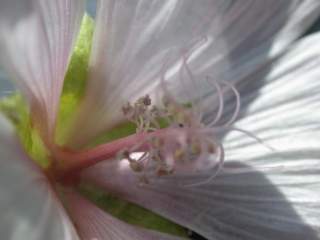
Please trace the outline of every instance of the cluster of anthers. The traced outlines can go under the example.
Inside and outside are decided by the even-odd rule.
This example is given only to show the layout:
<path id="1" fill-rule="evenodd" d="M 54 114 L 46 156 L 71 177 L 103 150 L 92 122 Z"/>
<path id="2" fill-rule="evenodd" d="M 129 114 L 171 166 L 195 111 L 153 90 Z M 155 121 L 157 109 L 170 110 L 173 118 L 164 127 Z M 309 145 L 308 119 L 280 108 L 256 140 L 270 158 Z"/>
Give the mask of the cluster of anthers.
<path id="1" fill-rule="evenodd" d="M 214 85 L 218 93 L 219 107 L 215 119 L 209 124 L 205 126 L 202 122 L 202 117 L 193 104 L 180 104 L 168 95 L 163 98 L 161 107 L 153 106 L 151 98 L 147 95 L 137 100 L 134 104 L 128 103 L 123 106 L 122 111 L 126 118 L 137 126 L 136 130 L 138 134 L 146 134 L 146 138 L 129 149 L 122 150 L 117 157 L 120 159 L 126 159 L 129 163 L 132 170 L 137 173 L 140 179 L 141 183 L 149 183 L 150 179 L 155 176 L 164 176 L 171 175 L 175 173 L 193 173 L 199 171 L 211 171 L 210 177 L 204 181 L 209 181 L 216 176 L 223 166 L 224 160 L 224 150 L 222 144 L 215 138 L 215 134 L 222 128 L 228 127 L 236 118 L 239 112 L 240 104 L 240 96 L 236 89 L 230 84 L 224 83 L 236 96 L 236 108 L 230 120 L 222 126 L 217 127 L 216 125 L 221 118 L 223 109 L 223 90 L 219 84 L 215 81 Z M 191 185 L 202 184 L 203 182 L 193 184 Z"/>

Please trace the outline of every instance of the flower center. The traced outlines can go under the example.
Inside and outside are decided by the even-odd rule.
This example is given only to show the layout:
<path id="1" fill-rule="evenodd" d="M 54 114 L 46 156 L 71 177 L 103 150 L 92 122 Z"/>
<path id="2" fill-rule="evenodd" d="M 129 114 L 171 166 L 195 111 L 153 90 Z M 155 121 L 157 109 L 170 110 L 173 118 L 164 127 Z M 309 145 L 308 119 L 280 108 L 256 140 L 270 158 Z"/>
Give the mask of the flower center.
<path id="1" fill-rule="evenodd" d="M 154 106 L 150 97 L 147 95 L 137 100 L 134 104 L 127 103 L 123 106 L 122 110 L 125 117 L 136 125 L 136 133 L 132 135 L 104 144 L 95 147 L 87 150 L 74 152 L 66 149 L 57 148 L 52 150 L 55 161 L 52 170 L 56 178 L 61 179 L 71 176 L 90 166 L 107 159 L 127 160 L 132 170 L 137 176 L 141 183 L 148 183 L 150 178 L 171 175 L 177 173 L 193 173 L 197 171 L 207 170 L 208 168 L 218 170 L 222 167 L 223 161 L 223 150 L 221 144 L 214 141 L 211 130 L 201 123 L 201 121 L 192 105 L 182 105 L 169 96 L 165 96 L 162 101 L 162 106 Z"/>
<path id="2" fill-rule="evenodd" d="M 222 149 L 221 145 L 215 142 L 210 131 L 202 123 L 192 106 L 182 105 L 169 96 L 164 97 L 162 103 L 162 107 L 153 106 L 150 97 L 147 95 L 137 100 L 134 104 L 127 103 L 122 110 L 127 119 L 137 125 L 137 134 L 142 133 L 153 133 L 158 132 L 158 134 L 150 134 L 141 141 L 130 148 L 123 149 L 117 159 L 126 159 L 130 164 L 131 169 L 138 175 L 142 183 L 148 183 L 152 175 L 160 177 L 177 173 L 191 173 L 209 168 L 212 169 L 216 167 L 220 168 L 223 162 L 223 157 L 218 156 Z M 166 131 L 160 131 L 164 126 Z M 137 155 L 138 150 L 143 152 Z"/>

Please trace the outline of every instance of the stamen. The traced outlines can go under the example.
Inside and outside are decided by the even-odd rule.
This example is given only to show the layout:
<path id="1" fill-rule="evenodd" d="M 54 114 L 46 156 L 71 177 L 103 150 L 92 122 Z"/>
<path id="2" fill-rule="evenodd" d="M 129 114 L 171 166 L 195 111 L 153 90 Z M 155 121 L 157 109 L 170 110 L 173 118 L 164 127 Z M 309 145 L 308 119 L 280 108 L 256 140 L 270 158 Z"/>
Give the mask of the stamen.
<path id="1" fill-rule="evenodd" d="M 221 157 L 216 151 L 220 144 L 214 142 L 208 135 L 209 131 L 205 131 L 206 127 L 201 123 L 201 119 L 198 118 L 191 107 L 184 106 L 173 100 L 170 95 L 165 95 L 162 102 L 163 106 L 159 107 L 152 106 L 152 100 L 147 96 L 139 99 L 132 105 L 129 103 L 123 108 L 125 116 L 131 121 L 137 123 L 137 132 L 143 133 L 149 133 L 155 131 L 159 131 L 160 121 L 165 119 L 168 125 L 163 133 L 147 137 L 141 144 L 147 146 L 146 151 L 139 159 L 134 159 L 130 156 L 136 151 L 133 149 L 141 149 L 136 146 L 131 149 L 123 151 L 119 156 L 120 159 L 126 159 L 129 163 L 131 168 L 138 176 L 142 183 L 150 182 L 150 178 L 153 176 L 161 177 L 177 173 L 193 172 L 205 170 L 210 164 L 214 168 L 223 165 L 216 163 L 212 164 L 206 163 L 210 159 L 215 156 L 220 163 Z M 137 119 L 143 119 L 143 121 L 137 121 Z M 222 168 L 218 167 L 217 171 Z"/>
<path id="2" fill-rule="evenodd" d="M 136 132 L 138 133 L 143 132 L 148 132 L 153 131 L 160 128 L 160 124 L 159 123 L 156 119 L 165 115 L 165 113 L 161 111 L 155 106 L 151 106 L 151 98 L 147 95 L 141 98 L 140 98 L 132 105 L 128 103 L 122 107 L 122 111 L 125 117 L 130 121 L 136 124 L 137 126 Z"/>

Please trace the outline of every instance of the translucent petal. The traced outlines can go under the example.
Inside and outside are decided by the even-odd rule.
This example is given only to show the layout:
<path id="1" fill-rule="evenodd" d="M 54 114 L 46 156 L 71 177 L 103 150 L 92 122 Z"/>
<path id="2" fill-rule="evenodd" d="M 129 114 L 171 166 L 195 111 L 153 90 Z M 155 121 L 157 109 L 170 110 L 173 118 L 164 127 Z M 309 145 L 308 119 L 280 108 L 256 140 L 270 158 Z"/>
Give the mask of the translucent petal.
<path id="1" fill-rule="evenodd" d="M 12 127 L 4 117 L 0 115 L 0 160 L 1 164 L 0 173 L 0 209 L 1 213 L 0 224 L 0 234 L 2 239 L 19 240 L 27 239 L 34 240 L 43 240 L 41 239 L 55 240 L 59 239 L 64 240 L 75 240 L 79 239 L 67 215 L 59 201 L 57 199 L 55 193 L 51 190 L 50 185 L 37 167 L 30 160 L 21 149 Z"/>
<path id="2" fill-rule="evenodd" d="M 320 185 L 319 178 L 320 168 L 319 153 L 320 115 L 318 110 L 320 106 L 320 98 L 319 93 L 320 85 L 318 80 L 320 73 L 318 66 L 320 49 L 318 43 L 320 39 L 320 35 L 316 34 L 302 41 L 288 53 L 275 63 L 275 66 L 267 77 L 264 85 L 256 99 L 246 110 L 243 119 L 239 120 L 236 126 L 254 133 L 264 140 L 266 144 L 274 148 L 274 152 L 267 151 L 262 145 L 242 137 L 235 133 L 228 135 L 225 140 L 230 151 L 230 159 L 236 160 L 252 166 L 257 170 L 265 174 L 291 204 L 304 222 L 313 227 L 319 238 L 320 218 L 319 204 L 320 194 Z M 254 93 L 248 88 L 248 93 L 241 99 L 245 102 L 252 98 Z"/>
<path id="3" fill-rule="evenodd" d="M 118 220 L 100 209 L 80 196 L 75 193 L 70 192 L 66 194 L 68 209 L 80 233 L 83 240 L 99 239 L 100 240 L 177 240 L 181 238 L 171 236 L 151 231 L 130 225 Z"/>
<path id="4" fill-rule="evenodd" d="M 320 106 L 320 91 L 319 46 L 320 35 L 316 34 L 300 42 L 280 58 L 275 60 L 262 88 L 257 88 L 254 81 L 248 78 L 247 93 L 241 96 L 243 102 L 252 102 L 242 111 L 242 117 L 235 126 L 245 130 L 263 139 L 263 144 L 240 132 L 232 131 L 222 139 L 225 147 L 226 156 L 224 169 L 212 182 L 192 187 L 188 186 L 191 182 L 200 182 L 209 178 L 211 173 L 185 176 L 179 175 L 165 178 L 151 179 L 151 183 L 141 186 L 137 178 L 125 162 L 102 163 L 86 172 L 85 177 L 124 198 L 139 204 L 199 233 L 209 239 L 237 240 L 242 239 L 291 239 L 319 239 L 320 217 L 319 205 L 320 201 L 320 163 L 319 159 L 320 131 L 320 114 L 318 110 Z M 266 145 L 273 147 L 276 151 L 271 151 Z"/>
<path id="5" fill-rule="evenodd" d="M 157 86 L 161 77 L 164 73 L 164 68 L 168 70 L 167 79 L 174 82 L 179 76 L 177 69 L 181 63 L 181 56 L 189 55 L 189 63 L 197 77 L 196 81 L 205 79 L 209 75 L 219 79 L 224 78 L 226 74 L 233 70 L 234 66 L 241 65 L 252 58 L 261 64 L 272 55 L 278 53 L 300 35 L 315 19 L 320 9 L 320 3 L 316 1 L 254 1 L 248 0 L 244 1 L 208 0 L 195 1 L 191 0 L 136 0 L 130 1 L 116 0 L 99 1 L 97 12 L 97 28 L 95 33 L 93 51 L 91 61 L 91 72 L 87 95 L 83 105 L 83 111 L 79 118 L 81 122 L 75 128 L 83 131 L 75 131 L 74 142 L 83 141 L 112 126 L 121 118 L 121 107 L 126 101 L 135 99 L 147 93 L 154 95 L 159 92 Z M 252 71 L 258 66 L 252 64 L 245 72 Z M 183 88 L 180 81 L 178 87 Z"/>
<path id="6" fill-rule="evenodd" d="M 38 0 L 28 0 L 22 2 L 18 0 L 6 0 L 1 2 L 0 17 L 0 46 L 1 54 L 0 61 L 11 75 L 11 79 L 15 81 L 28 100 L 33 114 L 33 119 L 40 129 L 48 134 L 52 134 L 55 122 L 58 104 L 64 78 L 74 41 L 77 35 L 82 16 L 84 9 L 83 1 L 61 0 L 45 2 Z"/>

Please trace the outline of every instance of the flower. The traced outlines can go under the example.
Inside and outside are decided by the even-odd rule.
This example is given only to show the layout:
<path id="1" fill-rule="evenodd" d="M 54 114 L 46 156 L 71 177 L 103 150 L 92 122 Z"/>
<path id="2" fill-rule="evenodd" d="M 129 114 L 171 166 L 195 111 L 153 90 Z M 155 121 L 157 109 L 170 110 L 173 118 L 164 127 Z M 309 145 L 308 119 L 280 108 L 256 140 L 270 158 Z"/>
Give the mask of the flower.
<path id="1" fill-rule="evenodd" d="M 26 100 L 28 108 L 16 109 L 25 119 L 9 110 L 10 121 L 1 115 L 0 144 L 2 167 L 0 178 L 1 193 L 0 202 L 3 211 L 0 234 L 9 239 L 178 239 L 178 237 L 129 224 L 114 217 L 105 211 L 95 196 L 101 194 L 92 185 L 149 209 L 156 213 L 209 239 L 319 239 L 319 161 L 318 84 L 319 33 L 291 45 L 318 16 L 320 5 L 318 1 L 270 1 L 266 2 L 242 1 L 232 2 L 208 0 L 128 1 L 99 1 L 85 94 L 66 95 L 68 65 L 84 11 L 83 1 L 66 0 L 48 1 L 32 0 L 26 1 L 4 0 L 0 10 L 0 36 L 1 61 L 11 75 Z M 94 142 L 100 133 L 107 133 L 112 140 L 100 145 Z M 127 120 L 136 124 L 136 133 L 128 136 L 130 125 Z M 79 108 L 70 115 L 63 110 L 66 105 Z M 77 106 L 64 101 L 66 96 L 79 101 Z M 124 128 L 124 137 L 114 140 L 110 133 L 116 131 L 116 139 Z M 27 149 L 22 151 L 16 131 Z M 70 91 L 75 91 L 76 87 L 73 79 Z M 227 154 L 222 168 L 224 149 Z M 230 125 L 238 117 L 234 127 Z"/>

